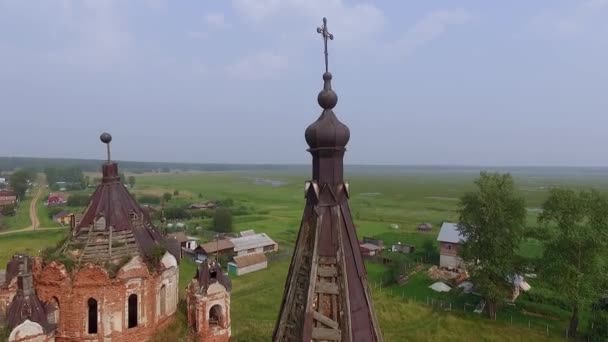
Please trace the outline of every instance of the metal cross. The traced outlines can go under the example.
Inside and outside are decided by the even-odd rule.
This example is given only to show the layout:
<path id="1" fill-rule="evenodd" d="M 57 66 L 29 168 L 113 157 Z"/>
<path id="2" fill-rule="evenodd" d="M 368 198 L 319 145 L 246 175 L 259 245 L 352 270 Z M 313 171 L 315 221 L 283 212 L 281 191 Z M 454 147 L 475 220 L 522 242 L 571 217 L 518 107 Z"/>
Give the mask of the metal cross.
<path id="1" fill-rule="evenodd" d="M 328 39 L 332 41 L 334 37 L 333 34 L 329 33 L 327 29 L 327 20 L 324 16 L 323 21 L 323 26 L 317 28 L 317 33 L 321 34 L 323 38 L 324 42 L 324 50 L 325 60 L 326 72 L 328 72 L 328 52 L 327 43 Z"/>

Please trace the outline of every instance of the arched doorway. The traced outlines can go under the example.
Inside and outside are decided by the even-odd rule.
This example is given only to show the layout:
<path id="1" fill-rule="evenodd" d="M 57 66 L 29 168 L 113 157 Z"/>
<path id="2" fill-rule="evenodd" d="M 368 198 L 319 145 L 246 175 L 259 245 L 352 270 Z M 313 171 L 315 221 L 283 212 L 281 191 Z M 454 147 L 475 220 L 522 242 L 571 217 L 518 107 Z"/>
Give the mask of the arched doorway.
<path id="1" fill-rule="evenodd" d="M 166 286 L 164 285 L 162 285 L 160 291 L 160 315 L 161 317 L 166 315 Z"/>
<path id="2" fill-rule="evenodd" d="M 88 333 L 91 334 L 97 334 L 98 318 L 98 305 L 97 301 L 93 298 L 89 298 L 87 303 L 88 307 Z"/>
<path id="3" fill-rule="evenodd" d="M 217 305 L 212 306 L 210 310 L 209 311 L 209 319 L 208 321 L 210 330 L 211 329 L 221 327 L 222 315 L 222 308 L 221 306 L 216 304 Z"/>
<path id="4" fill-rule="evenodd" d="M 46 306 L 47 318 L 48 323 L 54 325 L 60 324 L 59 323 L 59 306 L 58 299 L 54 296 Z"/>
<path id="5" fill-rule="evenodd" d="M 132 328 L 137 326 L 138 324 L 138 298 L 136 294 L 131 294 L 128 298 L 128 328 Z"/>

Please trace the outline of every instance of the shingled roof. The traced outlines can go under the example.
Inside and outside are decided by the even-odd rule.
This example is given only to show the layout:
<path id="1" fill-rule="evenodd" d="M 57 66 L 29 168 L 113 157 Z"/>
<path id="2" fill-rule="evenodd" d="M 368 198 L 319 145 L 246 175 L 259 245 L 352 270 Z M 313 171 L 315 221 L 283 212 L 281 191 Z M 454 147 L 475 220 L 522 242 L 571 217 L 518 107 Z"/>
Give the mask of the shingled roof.
<path id="1" fill-rule="evenodd" d="M 139 205 L 120 180 L 117 163 L 111 161 L 108 154 L 108 160 L 102 167 L 102 180 L 91 197 L 89 204 L 75 228 L 71 241 L 67 246 L 67 251 L 71 245 L 75 249 L 82 249 L 78 257 L 80 261 L 114 261 L 129 256 L 139 255 L 149 256 L 153 253 L 155 248 L 164 246 L 164 238 L 152 224 L 148 215 Z M 108 145 L 112 138 L 105 132 L 102 136 L 102 141 Z"/>

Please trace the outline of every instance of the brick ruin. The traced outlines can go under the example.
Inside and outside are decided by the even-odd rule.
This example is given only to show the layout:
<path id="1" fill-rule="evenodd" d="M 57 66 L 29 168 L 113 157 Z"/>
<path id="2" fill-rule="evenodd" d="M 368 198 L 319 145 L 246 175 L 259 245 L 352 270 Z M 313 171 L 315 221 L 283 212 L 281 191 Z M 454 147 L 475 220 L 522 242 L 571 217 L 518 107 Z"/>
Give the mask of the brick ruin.
<path id="1" fill-rule="evenodd" d="M 208 265 L 207 261 L 200 265 L 194 278 L 188 286 L 187 291 L 188 324 L 195 340 L 199 341 L 214 342 L 226 342 L 230 341 L 231 331 L 230 308 L 230 299 L 231 283 L 229 278 L 223 274 L 220 266 L 214 262 Z"/>
<path id="2" fill-rule="evenodd" d="M 109 147 L 111 136 L 105 132 L 100 139 L 108 145 L 108 161 L 102 167 L 102 178 L 79 222 L 72 220 L 70 236 L 56 249 L 34 258 L 17 254 L 8 262 L 4 284 L 0 282 L 0 326 L 8 330 L 7 340 L 11 342 L 91 341 L 147 341 L 175 320 L 179 299 L 179 283 L 178 251 L 152 224 L 150 219 L 120 181 L 117 164 L 110 160 Z M 204 263 L 188 287 L 188 316 L 197 318 L 188 324 L 195 341 L 230 341 L 230 282 L 217 265 Z"/>

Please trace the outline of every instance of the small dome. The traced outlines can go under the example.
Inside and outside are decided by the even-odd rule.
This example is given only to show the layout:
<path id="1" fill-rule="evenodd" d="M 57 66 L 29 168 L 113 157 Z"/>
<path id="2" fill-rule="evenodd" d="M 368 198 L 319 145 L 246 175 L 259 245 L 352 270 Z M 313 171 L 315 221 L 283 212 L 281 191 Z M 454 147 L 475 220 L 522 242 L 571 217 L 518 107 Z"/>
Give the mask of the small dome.
<path id="1" fill-rule="evenodd" d="M 325 109 L 323 112 L 317 121 L 316 121 L 307 128 L 305 132 L 305 138 L 310 148 L 344 148 L 350 139 L 350 132 L 348 127 L 337 119 L 332 110 Z"/>
<path id="2" fill-rule="evenodd" d="M 112 137 L 109 133 L 105 132 L 100 135 L 100 139 L 103 143 L 108 144 L 111 142 L 112 138 Z"/>
<path id="3" fill-rule="evenodd" d="M 324 88 L 319 94 L 317 99 L 319 104 L 324 110 L 320 117 L 305 130 L 305 138 L 310 148 L 344 148 L 350 139 L 350 132 L 348 127 L 338 120 L 332 109 L 337 105 L 337 94 L 331 89 L 331 81 L 332 77 L 331 73 L 327 72 L 323 74 Z"/>

